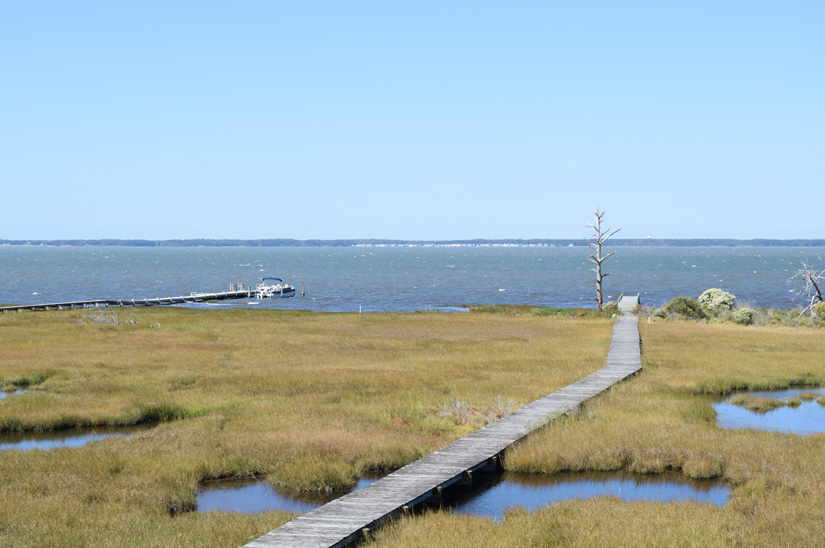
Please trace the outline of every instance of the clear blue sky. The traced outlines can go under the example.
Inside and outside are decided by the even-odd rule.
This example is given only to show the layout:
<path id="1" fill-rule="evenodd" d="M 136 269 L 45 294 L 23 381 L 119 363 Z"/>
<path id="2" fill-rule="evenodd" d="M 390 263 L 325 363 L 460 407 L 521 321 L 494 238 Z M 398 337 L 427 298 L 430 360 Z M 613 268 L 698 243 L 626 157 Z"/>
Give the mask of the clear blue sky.
<path id="1" fill-rule="evenodd" d="M 608 208 L 609 225 L 624 228 L 617 237 L 825 238 L 825 1 L 568 2 L 528 1 L 124 2 L 4 1 L 0 15 L 0 183 L 2 190 L 1 238 L 383 238 L 416 239 L 585 237 L 592 207 Z"/>

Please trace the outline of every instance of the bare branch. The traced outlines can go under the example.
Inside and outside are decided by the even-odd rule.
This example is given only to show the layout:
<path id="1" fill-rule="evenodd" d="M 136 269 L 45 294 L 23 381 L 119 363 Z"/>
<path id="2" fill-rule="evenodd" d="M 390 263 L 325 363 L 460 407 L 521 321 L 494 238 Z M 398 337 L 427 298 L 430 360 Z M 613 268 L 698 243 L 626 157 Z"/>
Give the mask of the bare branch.
<path id="1" fill-rule="evenodd" d="M 613 231 L 610 227 L 606 230 L 602 230 L 601 225 L 607 210 L 601 211 L 599 207 L 593 210 L 594 218 L 594 223 L 585 223 L 585 226 L 592 229 L 594 233 L 593 235 L 594 241 L 587 237 L 588 246 L 595 251 L 595 256 L 588 257 L 588 261 L 596 265 L 595 268 L 588 269 L 596 274 L 596 291 L 597 295 L 596 300 L 600 311 L 602 308 L 602 300 L 603 290 L 602 283 L 604 278 L 611 274 L 602 272 L 602 264 L 606 259 L 616 253 L 614 251 L 602 257 L 602 245 L 612 236 L 621 230 L 621 227 Z"/>
<path id="2" fill-rule="evenodd" d="M 788 279 L 788 283 L 801 283 L 801 289 L 795 291 L 797 294 L 805 296 L 808 300 L 808 305 L 802 312 L 812 309 L 817 304 L 824 301 L 820 286 L 825 276 L 825 269 L 820 270 L 808 265 L 806 261 L 802 261 L 802 269 Z"/>

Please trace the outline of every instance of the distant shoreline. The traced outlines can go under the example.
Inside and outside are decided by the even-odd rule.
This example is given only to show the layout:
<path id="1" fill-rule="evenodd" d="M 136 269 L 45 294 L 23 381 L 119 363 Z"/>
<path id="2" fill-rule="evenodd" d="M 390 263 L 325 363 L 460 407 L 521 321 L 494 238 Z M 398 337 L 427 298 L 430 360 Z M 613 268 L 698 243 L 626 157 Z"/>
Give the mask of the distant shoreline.
<path id="1" fill-rule="evenodd" d="M 301 240 L 289 239 L 186 239 L 164 240 L 112 239 L 12 240 L 0 240 L 0 246 L 5 247 L 187 247 L 588 247 L 585 237 L 576 239 L 482 239 L 460 240 L 398 240 L 376 239 Z M 646 239 L 611 239 L 607 245 L 611 247 L 825 247 L 825 239 Z"/>

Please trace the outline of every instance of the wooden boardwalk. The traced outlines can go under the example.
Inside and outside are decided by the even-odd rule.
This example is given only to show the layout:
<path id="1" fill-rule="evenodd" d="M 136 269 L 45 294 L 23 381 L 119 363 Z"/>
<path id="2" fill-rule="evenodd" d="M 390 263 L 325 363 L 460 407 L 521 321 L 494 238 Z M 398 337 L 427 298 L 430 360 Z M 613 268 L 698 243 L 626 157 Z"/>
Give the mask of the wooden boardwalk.
<path id="1" fill-rule="evenodd" d="M 247 544 L 244 548 L 325 548 L 345 546 L 364 537 L 374 528 L 405 513 L 415 505 L 440 496 L 443 489 L 456 483 L 471 484 L 473 471 L 498 469 L 502 452 L 508 447 L 559 415 L 575 410 L 581 403 L 641 370 L 640 342 L 636 315 L 625 315 L 617 318 L 605 368 L 525 406 L 513 413 L 426 456 L 359 490 L 341 497 L 291 521 Z M 620 310 L 633 314 L 638 303 L 638 297 L 625 297 L 620 303 Z"/>
<path id="2" fill-rule="evenodd" d="M 620 312 L 627 314 L 633 314 L 637 313 L 637 309 L 640 304 L 640 295 L 632 296 L 626 296 L 622 295 L 619 300 L 618 305 Z"/>

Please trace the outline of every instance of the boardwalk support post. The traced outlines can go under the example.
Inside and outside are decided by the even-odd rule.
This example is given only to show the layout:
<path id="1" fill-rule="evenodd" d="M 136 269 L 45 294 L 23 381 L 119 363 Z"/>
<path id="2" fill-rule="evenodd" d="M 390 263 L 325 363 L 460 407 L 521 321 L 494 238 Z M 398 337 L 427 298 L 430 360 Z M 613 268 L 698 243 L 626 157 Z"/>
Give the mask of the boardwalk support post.
<path id="1" fill-rule="evenodd" d="M 473 484 L 472 471 L 468 470 L 463 473 L 463 477 L 462 482 L 464 486 L 470 489 L 471 489 Z"/>

